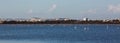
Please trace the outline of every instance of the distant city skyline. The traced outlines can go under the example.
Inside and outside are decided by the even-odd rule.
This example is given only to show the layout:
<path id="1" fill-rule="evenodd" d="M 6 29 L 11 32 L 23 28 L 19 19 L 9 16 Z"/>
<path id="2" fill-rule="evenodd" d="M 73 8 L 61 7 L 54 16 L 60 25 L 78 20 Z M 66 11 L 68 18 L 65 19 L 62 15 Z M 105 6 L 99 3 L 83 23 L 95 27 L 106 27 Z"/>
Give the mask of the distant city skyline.
<path id="1" fill-rule="evenodd" d="M 120 0 L 0 0 L 0 18 L 30 18 L 34 17 L 45 18 L 70 18 L 77 19 L 81 19 L 86 17 L 92 19 L 109 19 L 120 18 Z"/>

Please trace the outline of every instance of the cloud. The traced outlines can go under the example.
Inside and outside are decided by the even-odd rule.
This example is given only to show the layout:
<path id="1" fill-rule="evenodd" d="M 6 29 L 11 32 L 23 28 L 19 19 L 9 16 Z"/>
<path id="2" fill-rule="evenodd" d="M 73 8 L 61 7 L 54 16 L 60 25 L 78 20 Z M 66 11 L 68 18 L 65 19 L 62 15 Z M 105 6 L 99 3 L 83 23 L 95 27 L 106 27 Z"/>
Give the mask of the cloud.
<path id="1" fill-rule="evenodd" d="M 120 13 L 120 5 L 109 5 L 108 7 L 108 11 L 111 12 L 116 13 Z"/>
<path id="2" fill-rule="evenodd" d="M 97 11 L 97 9 L 88 9 L 90 10 L 82 11 L 79 13 L 88 14 L 95 14 Z"/>
<path id="3" fill-rule="evenodd" d="M 56 9 L 57 5 L 55 4 L 54 4 L 47 10 L 50 12 L 52 12 Z"/>
<path id="4" fill-rule="evenodd" d="M 27 14 L 32 14 L 33 12 L 32 8 L 31 10 L 30 8 L 27 12 Z"/>

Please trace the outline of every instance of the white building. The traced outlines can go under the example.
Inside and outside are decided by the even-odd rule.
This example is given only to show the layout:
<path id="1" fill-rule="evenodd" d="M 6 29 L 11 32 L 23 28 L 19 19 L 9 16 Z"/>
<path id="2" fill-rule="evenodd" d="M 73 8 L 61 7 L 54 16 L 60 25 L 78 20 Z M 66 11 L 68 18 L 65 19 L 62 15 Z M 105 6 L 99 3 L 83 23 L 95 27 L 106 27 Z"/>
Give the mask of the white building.
<path id="1" fill-rule="evenodd" d="M 72 19 L 66 18 L 58 18 L 54 20 L 64 20 L 65 21 L 70 20 Z"/>
<path id="2" fill-rule="evenodd" d="M 111 20 L 106 19 L 104 20 L 103 21 L 103 22 L 107 22 Z"/>
<path id="3" fill-rule="evenodd" d="M 90 19 L 86 18 L 83 18 L 84 21 L 88 21 Z"/>
<path id="4" fill-rule="evenodd" d="M 40 21 L 44 21 L 44 19 L 36 18 L 32 18 L 29 20 L 33 22 Z"/>

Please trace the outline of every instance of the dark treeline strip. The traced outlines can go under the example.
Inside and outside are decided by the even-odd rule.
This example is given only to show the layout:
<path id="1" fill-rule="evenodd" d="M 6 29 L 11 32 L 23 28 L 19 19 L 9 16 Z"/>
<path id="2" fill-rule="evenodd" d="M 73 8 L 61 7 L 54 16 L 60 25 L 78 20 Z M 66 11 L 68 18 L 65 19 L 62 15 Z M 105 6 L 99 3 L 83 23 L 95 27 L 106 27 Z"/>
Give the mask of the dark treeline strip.
<path id="1" fill-rule="evenodd" d="M 108 22 L 98 20 L 94 20 L 84 21 L 72 20 L 65 20 L 67 21 L 63 20 L 55 20 L 51 21 L 4 21 L 0 24 L 120 24 L 120 21 L 106 21 Z"/>

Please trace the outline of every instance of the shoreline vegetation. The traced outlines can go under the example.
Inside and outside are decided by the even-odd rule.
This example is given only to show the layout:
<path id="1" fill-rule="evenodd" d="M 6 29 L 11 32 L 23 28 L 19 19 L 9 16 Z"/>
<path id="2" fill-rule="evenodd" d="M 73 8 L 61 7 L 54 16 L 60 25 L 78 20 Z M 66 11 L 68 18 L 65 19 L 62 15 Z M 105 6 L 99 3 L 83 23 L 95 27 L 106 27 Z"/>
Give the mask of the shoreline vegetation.
<path id="1" fill-rule="evenodd" d="M 82 19 L 84 20 L 78 20 L 65 18 L 53 19 L 45 19 L 35 18 L 31 18 L 33 19 L 22 20 L 18 19 L 14 20 L 2 20 L 1 18 L 0 23 L 1 24 L 120 24 L 120 19 L 106 20 L 90 20 L 87 18 Z"/>

